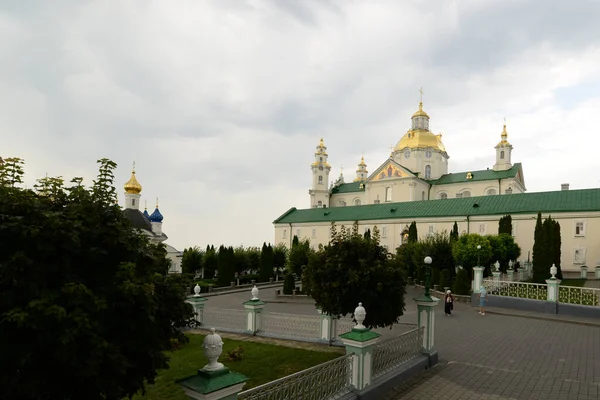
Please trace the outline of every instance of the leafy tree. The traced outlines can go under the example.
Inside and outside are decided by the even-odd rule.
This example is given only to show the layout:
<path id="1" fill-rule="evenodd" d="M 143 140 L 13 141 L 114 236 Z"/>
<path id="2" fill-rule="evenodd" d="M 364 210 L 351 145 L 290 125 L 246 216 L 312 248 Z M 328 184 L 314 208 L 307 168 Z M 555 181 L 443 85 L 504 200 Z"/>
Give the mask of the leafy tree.
<path id="1" fill-rule="evenodd" d="M 505 259 L 500 262 L 503 263 L 505 269 L 503 270 L 505 273 L 508 266 L 508 262 L 511 261 L 515 262 L 521 255 L 521 249 L 517 243 L 515 242 L 514 237 L 510 234 L 499 234 L 498 237 L 505 249 Z"/>
<path id="2" fill-rule="evenodd" d="M 2 166 L 0 190 L 0 322 L 0 352 L 4 368 L 0 377 L 0 398 L 18 400 L 62 399 L 120 400 L 144 389 L 145 382 L 152 383 L 159 369 L 168 368 L 168 359 L 165 352 L 173 349 L 173 340 L 186 341 L 181 329 L 192 320 L 192 307 L 185 302 L 186 291 L 178 276 L 168 275 L 168 263 L 164 246 L 150 243 L 146 237 L 135 230 L 109 195 L 113 192 L 112 170 L 117 166 L 109 160 L 102 158 L 98 177 L 91 188 L 85 188 L 78 177 L 70 187 L 59 186 L 59 179 L 39 182 L 37 191 L 18 188 L 23 173 L 14 166 Z"/>
<path id="3" fill-rule="evenodd" d="M 23 182 L 22 178 L 24 174 L 24 168 L 23 170 L 24 160 L 17 157 L 11 157 L 3 160 L 4 162 L 0 163 L 0 186 L 14 187 L 18 184 L 20 184 Z"/>
<path id="4" fill-rule="evenodd" d="M 269 279 L 273 277 L 274 262 L 274 258 L 273 249 L 270 243 L 268 246 L 266 243 L 264 243 L 262 249 L 260 257 L 259 282 L 264 282 L 269 281 Z"/>
<path id="5" fill-rule="evenodd" d="M 303 268 L 307 266 L 309 261 L 309 257 L 313 252 L 310 246 L 310 243 L 308 239 L 303 239 L 305 240 L 300 241 L 295 245 L 293 244 L 290 250 L 288 260 L 288 270 L 299 278 L 302 274 Z"/>
<path id="6" fill-rule="evenodd" d="M 295 281 L 294 276 L 290 273 L 286 273 L 284 280 L 283 293 L 289 295 L 293 294 L 293 290 L 295 289 Z"/>
<path id="7" fill-rule="evenodd" d="M 422 266 L 424 257 L 428 255 L 432 257 L 432 268 L 440 271 L 446 269 L 450 271 L 454 271 L 455 265 L 454 257 L 452 251 L 452 242 L 449 235 L 445 231 L 443 232 L 434 234 L 427 237 L 425 241 L 422 242 L 424 249 L 421 255 L 424 255 L 418 260 L 414 260 L 419 262 Z"/>
<path id="8" fill-rule="evenodd" d="M 453 243 L 459 238 L 459 234 L 458 225 L 456 221 L 455 221 L 451 232 L 450 235 L 450 241 Z"/>
<path id="9" fill-rule="evenodd" d="M 187 274 L 192 274 L 202 269 L 203 265 L 204 257 L 204 251 L 197 246 L 185 249 L 182 256 L 182 273 Z"/>
<path id="10" fill-rule="evenodd" d="M 280 243 L 273 248 L 273 260 L 274 266 L 278 274 L 284 270 L 287 261 L 288 253 L 288 249 L 284 244 Z"/>
<path id="11" fill-rule="evenodd" d="M 408 236 L 408 242 L 410 243 L 414 243 L 418 241 L 418 233 L 417 228 L 416 221 L 413 221 L 409 227 Z"/>
<path id="12" fill-rule="evenodd" d="M 454 294 L 461 295 L 469 295 L 471 292 L 471 280 L 469 277 L 469 272 L 463 268 L 458 271 L 452 290 Z"/>
<path id="13" fill-rule="evenodd" d="M 493 265 L 497 262 L 501 263 L 500 264 L 500 268 L 502 272 L 506 272 L 506 264 L 508 261 L 507 254 L 507 250 L 503 242 L 498 235 L 486 235 L 485 237 L 490 244 L 492 252 L 490 261 Z M 486 276 L 489 276 L 491 273 L 490 266 L 486 264 Z"/>
<path id="14" fill-rule="evenodd" d="M 250 269 L 250 273 L 253 274 L 257 273 L 258 270 L 259 272 L 260 266 L 260 249 L 256 247 L 252 247 L 247 249 L 247 254 L 249 261 Z"/>
<path id="15" fill-rule="evenodd" d="M 492 248 L 487 237 L 476 234 L 465 234 L 460 236 L 458 241 L 454 243 L 452 251 L 456 264 L 463 266 L 468 271 L 468 275 L 471 275 L 472 268 L 477 265 L 479 258 L 480 265 L 489 265 L 492 258 Z M 476 249 L 478 245 L 482 246 L 480 250 Z"/>
<path id="16" fill-rule="evenodd" d="M 208 245 L 204 254 L 204 279 L 213 279 L 218 268 L 219 262 L 217 253 L 213 245 Z"/>
<path id="17" fill-rule="evenodd" d="M 451 272 L 447 269 L 442 269 L 439 276 L 439 280 L 437 283 L 442 289 L 446 287 L 451 287 Z"/>
<path id="18" fill-rule="evenodd" d="M 337 317 L 352 314 L 360 301 L 367 308 L 366 325 L 372 327 L 383 327 L 397 323 L 404 310 L 405 274 L 395 256 L 390 256 L 387 250 L 380 244 L 377 229 L 374 228 L 373 237 L 369 240 L 358 234 L 356 228 L 349 231 L 342 227 L 339 233 L 333 224 L 331 242 L 312 255 L 303 275 L 303 283 L 324 313 Z"/>
<path id="19" fill-rule="evenodd" d="M 512 219 L 511 215 L 506 215 L 502 217 L 499 219 L 498 235 L 503 234 L 513 235 L 512 234 Z"/>
<path id="20" fill-rule="evenodd" d="M 248 255 L 249 249 L 239 246 L 234 249 L 234 260 L 235 258 L 234 267 L 234 272 L 238 274 L 238 276 L 244 272 L 250 269 L 250 260 Z"/>

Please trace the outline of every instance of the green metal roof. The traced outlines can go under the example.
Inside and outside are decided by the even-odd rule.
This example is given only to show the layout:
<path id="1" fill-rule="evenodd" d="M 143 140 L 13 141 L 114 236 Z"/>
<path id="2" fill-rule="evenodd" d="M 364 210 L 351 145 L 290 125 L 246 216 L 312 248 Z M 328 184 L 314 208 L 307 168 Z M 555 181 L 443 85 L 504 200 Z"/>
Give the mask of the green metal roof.
<path id="1" fill-rule="evenodd" d="M 494 180 L 510 178 L 514 178 L 521 168 L 521 163 L 515 163 L 510 169 L 502 171 L 495 171 L 492 169 L 481 170 L 452 173 L 446 174 L 435 180 L 428 181 L 434 185 L 439 185 L 478 181 Z M 472 179 L 467 179 L 467 174 L 470 172 L 472 175 Z"/>
<path id="2" fill-rule="evenodd" d="M 573 190 L 498 195 L 440 200 L 432 200 L 339 207 L 302 209 L 291 208 L 272 223 L 287 223 L 322 222 L 368 220 L 440 217 L 497 215 L 535 213 L 539 212 L 548 213 L 592 211 L 600 211 L 600 189 Z"/>
<path id="3" fill-rule="evenodd" d="M 353 182 L 351 183 L 345 183 L 338 186 L 332 189 L 332 194 L 341 193 L 347 193 L 360 192 L 364 191 L 364 188 L 360 190 L 360 186 L 361 182 Z"/>

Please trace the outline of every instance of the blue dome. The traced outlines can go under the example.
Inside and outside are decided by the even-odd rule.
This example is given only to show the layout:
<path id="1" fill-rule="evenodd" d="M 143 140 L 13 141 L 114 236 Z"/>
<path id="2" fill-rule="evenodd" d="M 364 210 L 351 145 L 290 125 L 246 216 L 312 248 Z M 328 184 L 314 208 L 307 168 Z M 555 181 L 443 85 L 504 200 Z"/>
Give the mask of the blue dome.
<path id="1" fill-rule="evenodd" d="M 146 209 L 145 209 L 143 213 L 143 214 L 146 218 L 150 219 L 150 216 Z"/>
<path id="2" fill-rule="evenodd" d="M 153 213 L 149 216 L 150 221 L 153 222 L 162 222 L 163 218 L 163 215 L 162 215 L 157 207 Z"/>

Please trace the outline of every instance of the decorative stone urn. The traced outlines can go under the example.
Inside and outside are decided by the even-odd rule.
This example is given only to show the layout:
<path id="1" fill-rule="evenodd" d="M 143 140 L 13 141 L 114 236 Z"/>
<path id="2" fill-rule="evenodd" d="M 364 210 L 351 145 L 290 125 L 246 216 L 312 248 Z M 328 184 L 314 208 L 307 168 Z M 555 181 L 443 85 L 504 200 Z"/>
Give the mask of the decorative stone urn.
<path id="1" fill-rule="evenodd" d="M 203 370 L 208 371 L 214 371 L 219 370 L 224 368 L 223 364 L 218 362 L 218 358 L 222 353 L 222 349 L 223 343 L 222 339 L 219 335 L 215 333 L 215 328 L 211 328 L 209 334 L 205 338 L 203 344 L 203 348 L 204 356 L 209 360 L 208 364 L 204 366 Z"/>
<path id="2" fill-rule="evenodd" d="M 194 288 L 195 297 L 200 297 L 201 288 L 197 283 Z"/>
<path id="3" fill-rule="evenodd" d="M 496 261 L 496 263 L 494 265 L 496 272 L 499 272 L 500 270 L 500 265 L 499 261 Z"/>
<path id="4" fill-rule="evenodd" d="M 366 311 L 361 302 L 359 302 L 358 306 L 355 310 L 354 315 L 355 321 L 356 319 L 357 325 L 354 327 L 357 329 L 366 329 L 366 328 L 363 324 L 364 321 L 366 316 Z"/>
<path id="5" fill-rule="evenodd" d="M 551 269 L 550 267 L 551 279 L 556 279 L 557 270 L 557 266 L 556 268 L 555 264 L 552 264 L 552 265 Z"/>
<path id="6" fill-rule="evenodd" d="M 252 296 L 251 300 L 259 300 L 258 294 L 259 296 L 259 290 L 255 284 L 251 291 Z"/>

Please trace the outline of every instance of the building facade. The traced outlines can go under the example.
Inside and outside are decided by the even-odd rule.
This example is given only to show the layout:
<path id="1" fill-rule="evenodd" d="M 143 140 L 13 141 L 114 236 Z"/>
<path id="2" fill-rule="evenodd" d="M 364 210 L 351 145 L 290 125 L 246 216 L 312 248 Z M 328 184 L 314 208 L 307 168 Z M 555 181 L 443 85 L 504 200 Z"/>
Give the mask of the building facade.
<path id="1" fill-rule="evenodd" d="M 522 163 L 512 163 L 512 146 L 508 141 L 508 135 L 505 124 L 494 150 L 495 161 L 491 169 L 457 172 L 448 172 L 449 155 L 442 141 L 442 135 L 430 131 L 430 120 L 421 103 L 411 119 L 411 127 L 400 139 L 388 158 L 369 174 L 364 158 L 359 162 L 354 182 L 345 182 L 342 175 L 328 186 L 330 167 L 327 149 L 323 140 L 319 140 L 311 167 L 313 178 L 309 192 L 311 209 L 291 208 L 274 222 L 276 244 L 282 243 L 290 246 L 294 236 L 309 239 L 314 247 L 328 243 L 331 224 L 350 226 L 357 221 L 362 232 L 377 226 L 380 232 L 382 244 L 392 251 L 406 241 L 409 224 L 415 220 L 420 238 L 443 231 L 450 232 L 454 223 L 458 224 L 460 233 L 497 234 L 499 218 L 511 214 L 513 222 L 513 236 L 522 249 L 522 261 L 527 260 L 531 255 L 537 213 L 541 212 L 544 218 L 550 215 L 560 223 L 562 236 L 561 261 L 563 271 L 579 271 L 581 266 L 595 267 L 600 261 L 600 249 L 598 235 L 600 231 L 600 189 L 570 190 L 567 183 L 558 192 L 526 193 Z"/>

